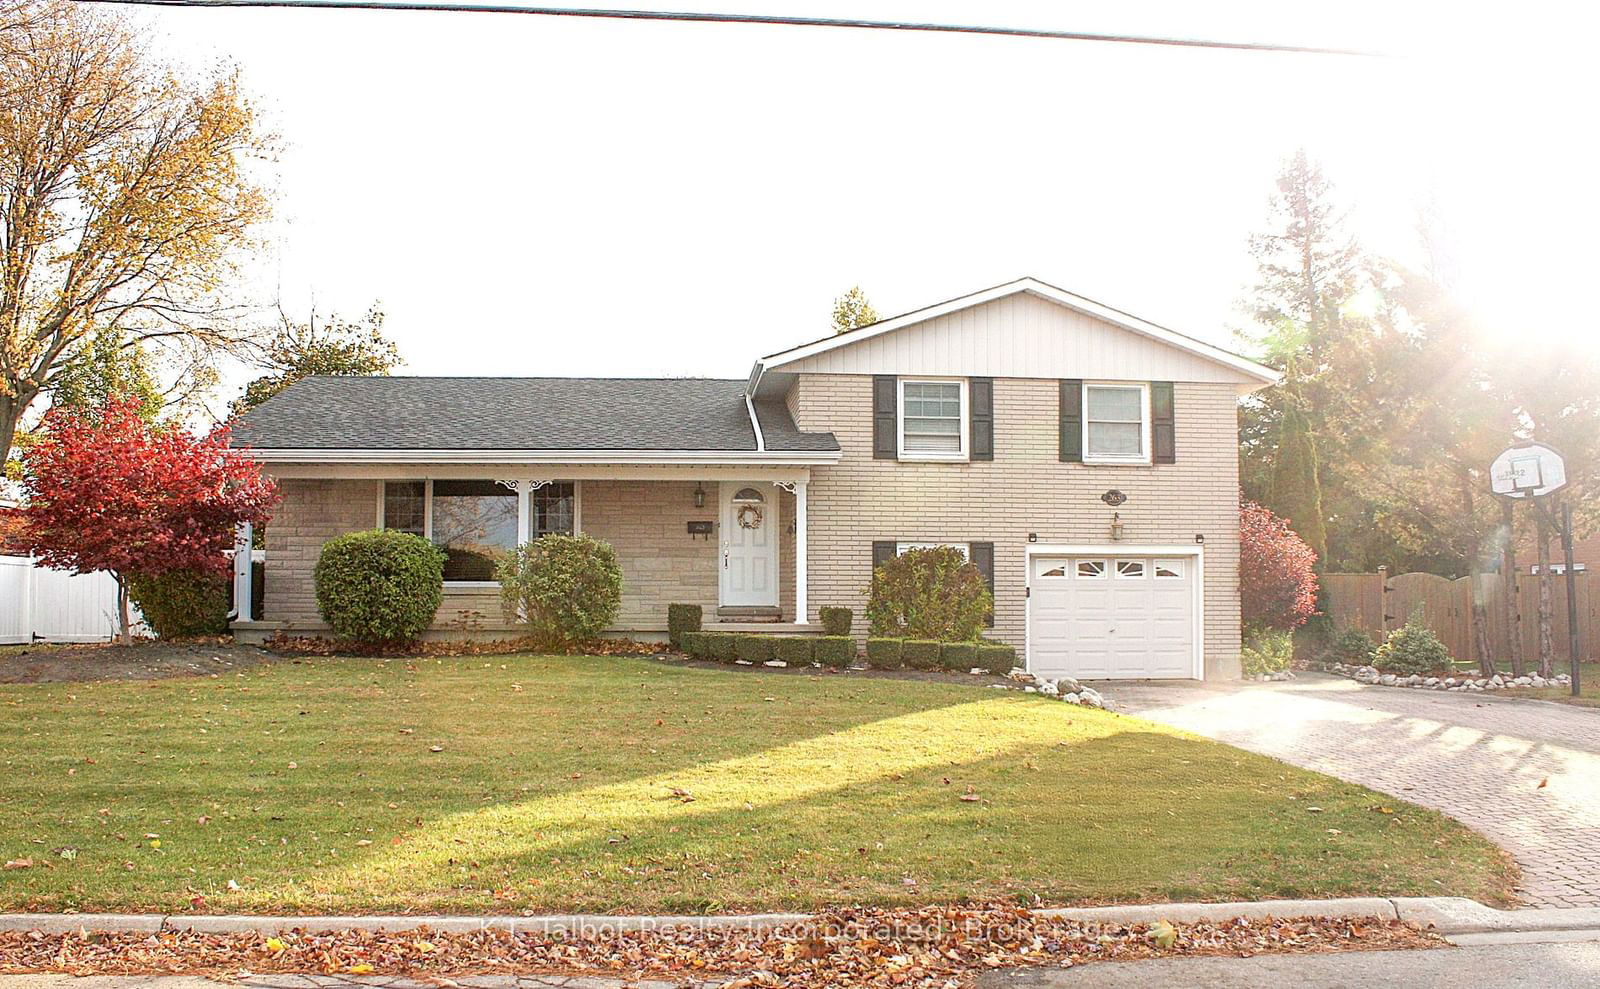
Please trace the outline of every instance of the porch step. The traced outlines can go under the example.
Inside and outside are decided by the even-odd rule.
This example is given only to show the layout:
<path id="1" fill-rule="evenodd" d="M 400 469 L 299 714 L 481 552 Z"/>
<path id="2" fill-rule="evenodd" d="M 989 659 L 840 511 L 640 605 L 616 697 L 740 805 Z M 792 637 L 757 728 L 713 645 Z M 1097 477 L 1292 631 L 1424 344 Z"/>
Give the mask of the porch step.
<path id="1" fill-rule="evenodd" d="M 756 622 L 780 622 L 782 618 L 780 608 L 772 606 L 725 606 L 717 608 L 716 615 L 719 621 L 741 622 L 745 623 Z"/>

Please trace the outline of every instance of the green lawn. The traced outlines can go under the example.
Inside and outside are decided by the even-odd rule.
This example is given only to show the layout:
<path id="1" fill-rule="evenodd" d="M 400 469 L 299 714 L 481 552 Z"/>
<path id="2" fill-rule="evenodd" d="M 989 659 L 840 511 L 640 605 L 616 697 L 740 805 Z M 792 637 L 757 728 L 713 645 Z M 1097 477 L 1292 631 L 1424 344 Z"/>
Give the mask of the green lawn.
<path id="1" fill-rule="evenodd" d="M 1600 707 L 1600 663 L 1580 663 L 1580 696 L 1574 697 L 1571 693 L 1570 686 L 1539 688 L 1519 688 L 1512 692 L 1513 696 L 1553 700 L 1580 706 Z M 1566 661 L 1556 663 L 1555 673 L 1570 673 L 1570 667 Z M 1509 673 L 1509 663 L 1504 668 Z"/>
<path id="2" fill-rule="evenodd" d="M 0 909 L 192 910 L 191 897 L 204 896 L 204 911 L 716 911 L 858 902 L 907 903 L 1035 895 L 1054 903 L 1296 896 L 1454 894 L 1505 903 L 1511 881 L 1505 859 L 1484 839 L 1437 815 L 1316 774 L 1145 722 L 1015 693 L 965 686 L 836 675 L 803 676 L 682 668 L 637 659 L 517 657 L 463 660 L 283 662 L 231 676 L 125 683 L 0 686 L 0 858 L 36 863 L 0 873 Z"/>

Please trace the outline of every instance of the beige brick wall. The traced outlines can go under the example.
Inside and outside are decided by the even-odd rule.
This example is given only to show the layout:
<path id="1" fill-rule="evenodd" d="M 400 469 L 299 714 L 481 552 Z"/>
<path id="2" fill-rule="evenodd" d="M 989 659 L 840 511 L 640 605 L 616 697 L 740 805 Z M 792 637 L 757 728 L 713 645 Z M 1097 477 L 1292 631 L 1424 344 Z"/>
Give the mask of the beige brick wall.
<path id="1" fill-rule="evenodd" d="M 1025 549 L 1030 531 L 1040 543 L 1093 544 L 1109 542 L 1112 511 L 1120 512 L 1126 544 L 1190 544 L 1203 533 L 1206 676 L 1224 678 L 1239 676 L 1237 398 L 1232 384 L 1176 383 L 1176 465 L 1111 467 L 1060 463 L 1058 457 L 1058 383 L 1053 379 L 997 379 L 995 383 L 995 461 L 957 464 L 872 460 L 871 377 L 858 375 L 802 374 L 795 398 L 797 424 L 804 430 L 832 430 L 845 452 L 841 463 L 813 469 L 809 492 L 810 612 L 825 604 L 864 608 L 873 540 L 992 541 L 995 545 L 996 637 L 1023 649 L 1025 632 Z M 1101 503 L 1100 494 L 1113 487 L 1129 498 L 1118 510 Z"/>
<path id="2" fill-rule="evenodd" d="M 616 625 L 621 630 L 648 631 L 665 629 L 666 605 L 677 602 L 702 604 L 709 618 L 718 604 L 718 538 L 690 537 L 685 528 L 689 520 L 716 520 L 718 491 L 715 481 L 706 484 L 707 506 L 697 510 L 693 503 L 694 482 L 580 481 L 582 530 L 614 545 L 624 574 L 622 604 Z M 279 482 L 283 500 L 267 531 L 267 574 L 264 619 L 315 629 L 323 627 L 316 606 L 311 573 L 324 542 L 338 534 L 375 525 L 378 481 L 285 479 Z M 498 592 L 492 589 L 447 589 L 436 622 L 436 629 L 504 629 Z M 785 617 L 793 614 L 793 495 L 781 494 L 780 591 Z"/>

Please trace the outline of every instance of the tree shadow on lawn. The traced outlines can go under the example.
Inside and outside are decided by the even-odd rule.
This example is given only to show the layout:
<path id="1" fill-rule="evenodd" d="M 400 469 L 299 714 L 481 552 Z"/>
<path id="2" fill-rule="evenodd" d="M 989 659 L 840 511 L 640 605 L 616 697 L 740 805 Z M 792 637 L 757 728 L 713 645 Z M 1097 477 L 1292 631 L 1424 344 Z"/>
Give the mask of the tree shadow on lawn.
<path id="1" fill-rule="evenodd" d="M 528 658 L 520 661 L 320 665 L 258 672 L 230 683 L 206 680 L 39 694 L 5 747 L 14 775 L 0 784 L 0 802 L 35 809 L 0 827 L 0 852 L 12 855 L 70 845 L 77 856 L 9 877 L 4 905 L 254 912 L 593 911 L 678 912 L 1037 895 L 1053 901 L 1453 892 L 1493 899 L 1494 855 L 1485 842 L 1432 814 L 1389 801 L 1401 814 L 1378 815 L 1372 793 L 1218 744 L 1171 734 L 1148 723 L 1013 693 L 919 684 L 676 670 L 643 661 Z"/>

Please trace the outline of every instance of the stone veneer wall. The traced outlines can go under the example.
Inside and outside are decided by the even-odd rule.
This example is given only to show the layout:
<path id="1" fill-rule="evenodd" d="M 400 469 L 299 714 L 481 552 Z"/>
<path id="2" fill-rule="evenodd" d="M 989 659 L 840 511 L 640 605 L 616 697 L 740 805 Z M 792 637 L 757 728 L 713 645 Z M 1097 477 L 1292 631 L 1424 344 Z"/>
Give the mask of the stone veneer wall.
<path id="1" fill-rule="evenodd" d="M 1196 533 L 1204 536 L 1205 667 L 1208 678 L 1240 676 L 1237 395 L 1232 384 L 1175 383 L 1177 463 L 1157 466 L 1102 466 L 1061 463 L 1058 458 L 1058 383 L 1053 379 L 996 379 L 995 384 L 995 461 L 972 463 L 919 463 L 872 459 L 871 377 L 862 375 L 802 374 L 791 397 L 800 429 L 834 432 L 845 453 L 840 464 L 814 468 L 809 489 L 810 611 L 829 604 L 856 608 L 860 633 L 873 540 L 995 542 L 995 626 L 992 635 L 1022 650 L 1025 645 L 1025 551 L 1031 531 L 1041 544 L 1100 544 L 1110 542 L 1110 523 L 1114 510 L 1124 522 L 1123 544 L 1193 544 Z M 1099 496 L 1112 487 L 1126 493 L 1129 501 L 1113 510 Z"/>

